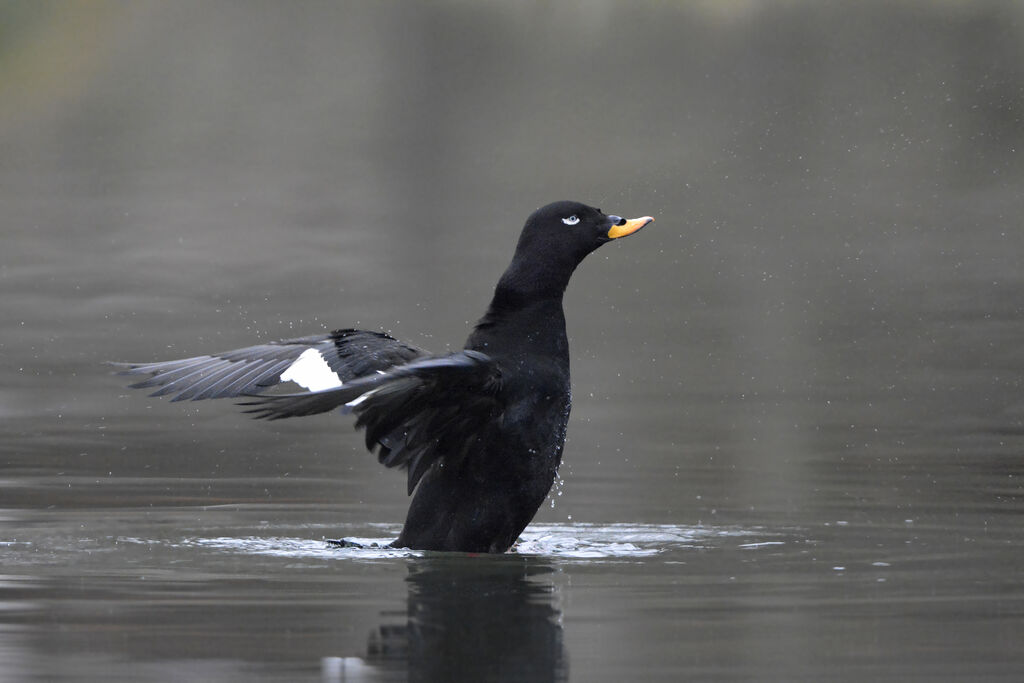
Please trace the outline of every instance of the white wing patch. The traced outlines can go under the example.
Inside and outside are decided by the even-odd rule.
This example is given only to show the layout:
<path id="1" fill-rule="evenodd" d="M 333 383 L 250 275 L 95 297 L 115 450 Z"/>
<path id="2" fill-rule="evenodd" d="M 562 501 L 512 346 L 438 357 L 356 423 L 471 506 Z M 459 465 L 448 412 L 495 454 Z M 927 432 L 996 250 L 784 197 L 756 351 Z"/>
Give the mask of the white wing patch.
<path id="1" fill-rule="evenodd" d="M 368 399 L 380 389 L 380 387 L 372 389 L 363 394 L 349 402 L 344 405 L 349 408 L 355 408 L 366 400 Z"/>
<path id="2" fill-rule="evenodd" d="M 313 348 L 307 348 L 280 376 L 281 381 L 291 381 L 311 391 L 319 391 L 339 387 L 343 384 L 338 376 L 329 366 L 318 351 Z"/>

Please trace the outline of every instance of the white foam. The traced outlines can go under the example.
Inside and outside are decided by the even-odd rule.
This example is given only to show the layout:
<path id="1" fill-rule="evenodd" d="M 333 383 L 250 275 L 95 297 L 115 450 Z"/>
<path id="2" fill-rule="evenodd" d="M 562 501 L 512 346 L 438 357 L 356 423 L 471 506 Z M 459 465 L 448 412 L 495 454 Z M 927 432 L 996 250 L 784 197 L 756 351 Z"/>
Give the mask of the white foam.
<path id="1" fill-rule="evenodd" d="M 781 530 L 771 530 L 758 527 L 617 523 L 609 524 L 530 524 L 509 553 L 575 562 L 630 561 L 649 561 L 659 557 L 666 563 L 677 563 L 682 559 L 678 553 L 714 547 L 738 547 L 744 549 L 780 546 L 786 542 L 760 540 L 781 535 Z M 255 555 L 302 559 L 342 559 L 372 561 L 423 556 L 424 552 L 388 547 L 402 529 L 400 524 L 367 523 L 359 526 L 334 525 L 308 525 L 304 537 L 286 536 L 261 536 L 190 538 L 171 544 L 175 547 L 199 548 L 243 555 Z M 343 537 L 359 545 L 338 547 L 308 536 L 321 536 L 321 531 L 328 531 L 332 537 Z M 144 542 L 121 537 L 118 542 Z"/>
<path id="2" fill-rule="evenodd" d="M 340 387 L 342 383 L 338 375 L 332 371 L 320 353 L 315 348 L 308 348 L 293 362 L 281 376 L 281 381 L 291 381 L 311 391 L 318 391 Z"/>

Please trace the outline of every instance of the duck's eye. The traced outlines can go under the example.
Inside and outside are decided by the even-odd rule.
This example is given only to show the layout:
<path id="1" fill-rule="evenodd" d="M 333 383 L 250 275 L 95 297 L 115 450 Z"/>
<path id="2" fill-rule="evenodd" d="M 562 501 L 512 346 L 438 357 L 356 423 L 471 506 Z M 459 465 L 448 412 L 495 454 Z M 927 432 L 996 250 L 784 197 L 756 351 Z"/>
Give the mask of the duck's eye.
<path id="1" fill-rule="evenodd" d="M 573 215 L 562 219 L 562 222 L 568 225 L 574 225 L 578 223 L 579 219 L 577 215 Z"/>

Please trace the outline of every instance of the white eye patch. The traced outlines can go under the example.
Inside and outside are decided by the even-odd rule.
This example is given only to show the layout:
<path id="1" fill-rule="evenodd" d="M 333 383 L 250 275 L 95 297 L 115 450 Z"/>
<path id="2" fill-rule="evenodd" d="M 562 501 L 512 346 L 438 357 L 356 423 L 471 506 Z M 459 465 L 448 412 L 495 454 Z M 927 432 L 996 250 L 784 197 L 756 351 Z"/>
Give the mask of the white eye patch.
<path id="1" fill-rule="evenodd" d="M 578 223 L 579 219 L 577 215 L 573 215 L 562 219 L 562 222 L 568 225 L 574 225 Z"/>

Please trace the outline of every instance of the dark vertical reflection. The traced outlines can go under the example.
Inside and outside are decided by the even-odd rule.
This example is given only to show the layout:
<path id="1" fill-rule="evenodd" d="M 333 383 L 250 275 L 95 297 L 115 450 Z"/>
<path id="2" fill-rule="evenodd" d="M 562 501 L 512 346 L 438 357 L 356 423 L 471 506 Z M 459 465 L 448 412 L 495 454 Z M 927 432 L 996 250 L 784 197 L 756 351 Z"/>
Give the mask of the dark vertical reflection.
<path id="1" fill-rule="evenodd" d="M 370 634 L 365 662 L 379 674 L 360 674 L 367 681 L 406 672 L 408 681 L 563 681 L 568 679 L 568 665 L 560 622 L 561 613 L 555 604 L 557 593 L 551 581 L 540 579 L 554 570 L 549 563 L 526 557 L 474 557 L 458 556 L 429 558 L 411 565 L 407 579 L 408 599 L 404 621 L 384 623 Z M 325 665 L 325 679 L 346 680 L 343 675 L 332 676 Z"/>

